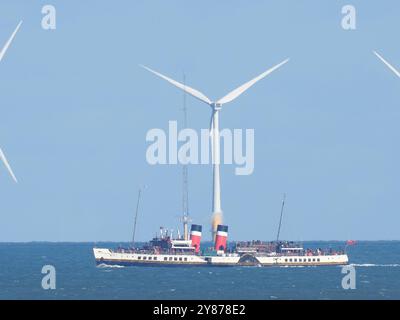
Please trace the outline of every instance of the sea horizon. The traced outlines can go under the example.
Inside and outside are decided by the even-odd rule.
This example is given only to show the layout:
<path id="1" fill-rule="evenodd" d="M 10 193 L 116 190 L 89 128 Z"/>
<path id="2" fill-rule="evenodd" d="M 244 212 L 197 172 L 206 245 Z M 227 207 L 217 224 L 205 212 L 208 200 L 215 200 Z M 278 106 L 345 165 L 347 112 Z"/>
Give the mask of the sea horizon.
<path id="1" fill-rule="evenodd" d="M 113 243 L 117 244 L 122 243 L 131 243 L 132 241 L 123 240 L 119 241 L 118 240 L 114 240 L 80 241 L 62 241 L 40 240 L 33 240 L 31 241 L 0 241 L 0 244 L 5 244 L 10 243 L 8 244 L 29 243 L 51 243 L 58 244 L 56 243 L 65 244 L 74 243 L 78 244 L 82 244 L 89 243 L 87 244 L 98 243 Z M 345 242 L 349 240 L 353 240 L 357 242 L 396 242 L 400 241 L 400 239 L 380 239 L 376 240 L 362 239 L 355 239 L 352 238 L 348 239 L 340 239 L 320 240 L 316 239 L 308 240 L 302 240 L 280 239 L 279 241 L 305 242 Z M 227 242 L 229 243 L 245 241 L 257 241 L 274 242 L 277 240 L 271 240 L 257 239 L 245 240 L 241 239 L 239 240 L 228 240 Z M 146 243 L 151 240 L 145 241 L 139 240 L 134 243 Z M 203 241 L 205 243 L 212 242 L 211 240 L 207 240 Z"/>

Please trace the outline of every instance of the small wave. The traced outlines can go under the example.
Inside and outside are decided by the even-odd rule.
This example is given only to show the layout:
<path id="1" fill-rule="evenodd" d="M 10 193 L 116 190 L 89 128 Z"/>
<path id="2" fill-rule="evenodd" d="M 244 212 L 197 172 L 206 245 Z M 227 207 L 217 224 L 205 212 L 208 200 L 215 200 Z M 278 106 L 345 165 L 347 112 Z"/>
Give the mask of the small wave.
<path id="1" fill-rule="evenodd" d="M 350 264 L 351 266 L 360 267 L 400 267 L 400 264 L 373 264 L 365 263 L 363 264 Z"/>
<path id="2" fill-rule="evenodd" d="M 299 266 L 293 265 L 281 265 L 283 266 L 279 266 L 277 267 L 284 268 L 303 268 L 307 267 L 307 268 L 311 267 L 315 267 L 313 266 L 309 265 L 311 266 L 297 265 Z"/>
<path id="3" fill-rule="evenodd" d="M 118 265 L 110 265 L 103 263 L 101 264 L 100 264 L 96 267 L 103 268 L 124 268 L 124 266 Z"/>

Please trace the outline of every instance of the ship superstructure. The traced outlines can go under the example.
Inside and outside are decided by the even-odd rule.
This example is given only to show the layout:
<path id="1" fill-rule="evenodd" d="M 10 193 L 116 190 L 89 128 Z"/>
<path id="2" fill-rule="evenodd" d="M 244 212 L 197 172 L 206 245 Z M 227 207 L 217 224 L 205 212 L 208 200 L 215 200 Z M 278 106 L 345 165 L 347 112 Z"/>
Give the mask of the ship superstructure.
<path id="1" fill-rule="evenodd" d="M 106 248 L 93 248 L 96 264 L 132 266 L 241 266 L 307 266 L 330 265 L 343 265 L 348 263 L 348 257 L 344 250 L 305 249 L 300 243 L 281 241 L 266 242 L 260 241 L 234 242 L 228 248 L 228 225 L 218 225 L 213 248 L 201 248 L 202 225 L 192 224 L 190 231 L 190 240 L 182 238 L 173 239 L 172 234 L 162 228 L 159 234 L 149 242 L 139 248 L 118 248 L 114 250 Z"/>

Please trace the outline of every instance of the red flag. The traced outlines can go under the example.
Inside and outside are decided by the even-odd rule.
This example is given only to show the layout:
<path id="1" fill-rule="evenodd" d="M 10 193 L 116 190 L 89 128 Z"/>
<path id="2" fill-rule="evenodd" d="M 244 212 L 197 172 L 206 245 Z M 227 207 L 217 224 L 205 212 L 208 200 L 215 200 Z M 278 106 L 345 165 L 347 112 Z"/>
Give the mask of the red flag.
<path id="1" fill-rule="evenodd" d="M 356 244 L 356 240 L 347 240 L 346 243 L 346 245 L 355 245 Z"/>

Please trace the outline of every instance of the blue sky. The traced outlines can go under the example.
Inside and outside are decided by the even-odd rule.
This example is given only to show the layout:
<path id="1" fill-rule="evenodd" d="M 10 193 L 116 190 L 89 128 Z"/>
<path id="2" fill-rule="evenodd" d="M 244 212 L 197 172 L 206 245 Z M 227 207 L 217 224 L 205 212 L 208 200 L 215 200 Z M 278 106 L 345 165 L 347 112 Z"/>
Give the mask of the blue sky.
<path id="1" fill-rule="evenodd" d="M 0 112 L 0 142 L 20 182 L 14 185 L 3 166 L 0 170 L 0 241 L 94 241 L 107 240 L 122 241 L 131 239 L 137 187 L 147 183 L 138 224 L 137 240 L 147 240 L 162 226 L 176 228 L 181 209 L 181 167 L 176 165 L 150 166 L 145 160 L 146 132 L 152 128 L 167 128 L 169 120 L 182 121 L 182 93 L 137 66 L 145 64 L 178 80 L 186 73 L 187 83 L 214 98 L 218 98 L 268 68 L 288 57 L 292 60 L 223 109 L 220 120 L 222 128 L 255 128 L 255 170 L 251 176 L 235 176 L 233 165 L 222 166 L 222 207 L 231 239 L 273 239 L 276 234 L 282 193 L 286 192 L 287 200 L 281 238 L 297 240 L 320 239 L 399 239 L 400 204 L 397 200 L 400 190 L 399 152 L 400 82 L 371 52 L 377 50 L 394 65 L 400 66 L 400 47 L 398 39 L 400 4 L 396 1 L 350 1 L 357 10 L 357 31 L 344 31 L 341 27 L 341 7 L 349 1 L 285 1 L 156 1 L 50 1 L 57 8 L 57 28 L 54 32 L 41 30 L 41 7 L 49 1 L 1 1 L 0 6 L 0 46 L 4 43 L 20 19 L 25 21 L 0 66 L 1 107 Z M 208 164 L 189 167 L 190 212 L 194 221 L 208 230 L 211 212 L 211 168 Z M 196 100 L 187 97 L 189 126 L 198 130 L 208 127 L 209 109 Z"/>

